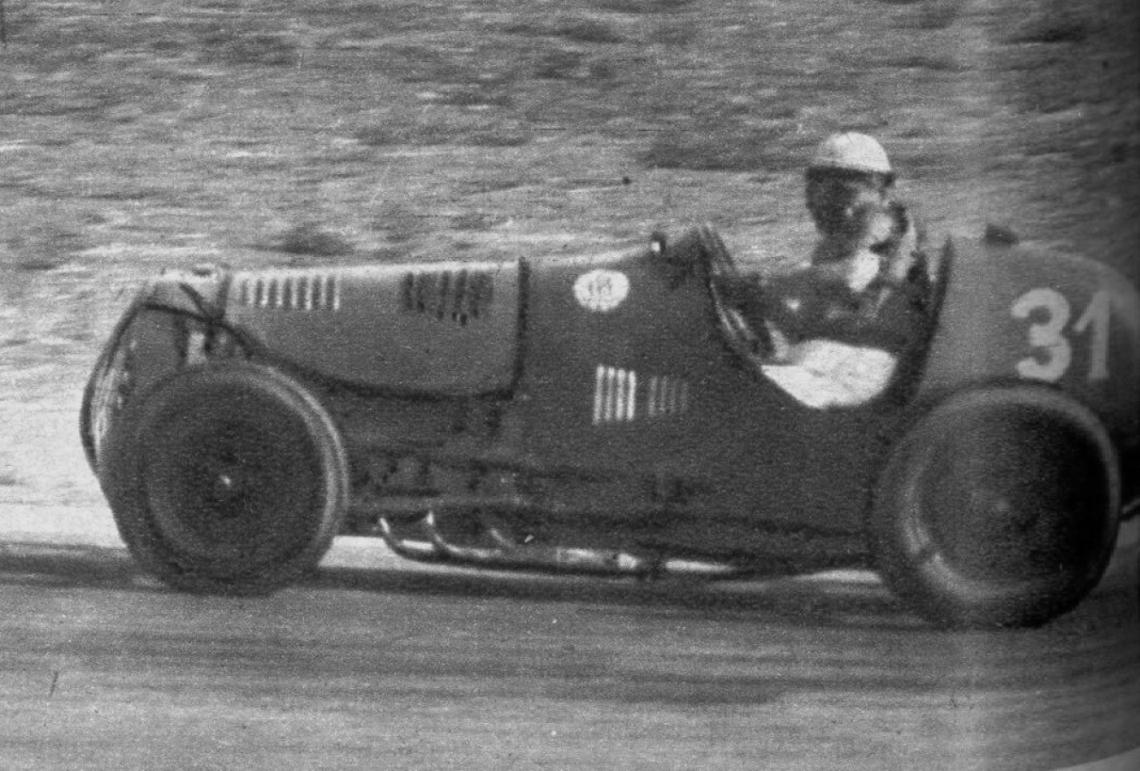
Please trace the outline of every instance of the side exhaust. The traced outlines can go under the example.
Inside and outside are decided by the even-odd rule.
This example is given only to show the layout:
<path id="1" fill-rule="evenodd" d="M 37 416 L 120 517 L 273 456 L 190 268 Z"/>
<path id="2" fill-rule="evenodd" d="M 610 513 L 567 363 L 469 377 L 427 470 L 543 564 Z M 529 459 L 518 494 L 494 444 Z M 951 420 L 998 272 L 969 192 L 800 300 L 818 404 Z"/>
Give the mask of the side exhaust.
<path id="1" fill-rule="evenodd" d="M 668 575 L 682 575 L 712 579 L 723 579 L 747 575 L 752 572 L 731 564 L 674 558 L 639 556 L 623 551 L 524 543 L 519 542 L 494 525 L 483 523 L 482 533 L 489 545 L 458 544 L 448 539 L 441 530 L 434 512 L 430 511 L 416 524 L 428 540 L 400 537 L 386 518 L 379 518 L 379 531 L 388 547 L 398 556 L 422 562 L 460 566 L 466 565 L 488 569 L 635 577 L 644 581 Z"/>

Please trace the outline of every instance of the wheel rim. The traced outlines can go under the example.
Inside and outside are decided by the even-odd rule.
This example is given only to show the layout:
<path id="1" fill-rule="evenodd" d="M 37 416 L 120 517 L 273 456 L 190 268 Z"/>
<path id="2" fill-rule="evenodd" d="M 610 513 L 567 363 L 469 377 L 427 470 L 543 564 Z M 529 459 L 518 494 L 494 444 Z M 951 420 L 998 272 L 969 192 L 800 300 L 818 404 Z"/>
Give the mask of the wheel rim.
<path id="1" fill-rule="evenodd" d="M 325 494 L 322 456 L 304 421 L 277 401 L 264 395 L 235 390 L 232 396 L 222 393 L 208 404 L 174 402 L 157 417 L 145 445 L 143 481 L 154 524 L 172 550 L 192 559 L 196 566 L 205 562 L 221 574 L 256 572 L 260 567 L 278 563 L 306 547 L 319 525 Z"/>

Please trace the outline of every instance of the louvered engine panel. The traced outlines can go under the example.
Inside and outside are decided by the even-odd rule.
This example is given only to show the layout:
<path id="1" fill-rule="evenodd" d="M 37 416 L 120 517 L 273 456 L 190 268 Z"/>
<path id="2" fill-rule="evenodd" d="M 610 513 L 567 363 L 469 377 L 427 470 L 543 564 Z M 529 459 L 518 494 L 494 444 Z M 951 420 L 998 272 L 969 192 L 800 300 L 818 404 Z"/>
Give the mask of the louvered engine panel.
<path id="1" fill-rule="evenodd" d="M 519 303 L 519 270 L 517 262 L 498 263 L 426 263 L 412 267 L 380 265 L 330 269 L 280 269 L 234 273 L 230 287 L 226 317 L 274 352 L 301 366 L 347 382 L 413 392 L 460 395 L 504 390 L 511 385 L 516 369 Z"/>

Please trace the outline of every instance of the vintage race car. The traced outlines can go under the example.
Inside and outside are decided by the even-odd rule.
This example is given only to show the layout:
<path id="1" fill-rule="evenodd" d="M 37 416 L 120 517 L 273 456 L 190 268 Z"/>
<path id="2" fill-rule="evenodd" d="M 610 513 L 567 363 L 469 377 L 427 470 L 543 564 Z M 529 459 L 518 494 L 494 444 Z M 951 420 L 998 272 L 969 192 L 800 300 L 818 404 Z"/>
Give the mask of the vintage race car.
<path id="1" fill-rule="evenodd" d="M 787 574 L 841 567 L 871 567 L 920 614 L 941 625 L 1034 625 L 1070 610 L 1095 586 L 1113 553 L 1120 522 L 1137 511 L 1140 458 L 1140 299 L 1122 277 L 1098 263 L 1014 244 L 950 239 L 931 261 L 915 344 L 876 398 L 852 402 L 814 398 L 787 364 L 769 361 L 760 337 L 720 289 L 737 269 L 714 230 L 699 226 L 669 241 L 655 234 L 644 247 L 587 256 L 247 270 L 208 268 L 165 273 L 140 291 L 110 337 L 87 386 L 81 417 L 82 440 L 123 539 L 138 562 L 173 587 L 193 592 L 250 594 L 277 590 L 314 568 L 336 534 L 375 535 L 408 559 L 500 569 L 575 571 L 647 577 L 673 572 L 710 577 Z"/>

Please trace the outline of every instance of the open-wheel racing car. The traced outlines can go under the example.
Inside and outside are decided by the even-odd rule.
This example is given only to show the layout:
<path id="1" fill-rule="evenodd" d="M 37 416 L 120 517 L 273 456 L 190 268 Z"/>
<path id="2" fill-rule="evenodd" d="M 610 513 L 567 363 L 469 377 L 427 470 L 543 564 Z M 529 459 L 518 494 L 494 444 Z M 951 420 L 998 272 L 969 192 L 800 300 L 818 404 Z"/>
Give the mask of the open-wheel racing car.
<path id="1" fill-rule="evenodd" d="M 495 569 L 574 571 L 649 577 L 673 571 L 711 577 L 786 574 L 845 566 L 873 568 L 916 612 L 941 625 L 1038 625 L 1074 607 L 1096 585 L 1114 549 L 1120 522 L 1137 511 L 1140 441 L 1140 300 L 1125 280 L 1101 264 L 1023 246 L 950 239 L 931 262 L 917 338 L 881 396 L 859 405 L 823 407 L 804 401 L 765 359 L 764 334 L 748 327 L 719 288 L 737 270 L 715 231 L 702 227 L 628 251 L 573 257 L 247 270 L 208 268 L 169 272 L 146 285 L 118 323 L 91 376 L 81 414 L 82 441 L 127 546 L 138 562 L 173 587 L 194 592 L 251 594 L 280 589 L 315 567 L 336 534 L 377 535 L 405 558 Z"/>

